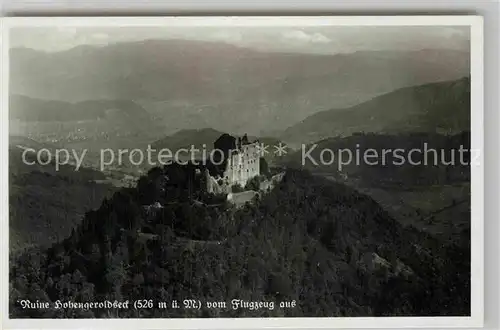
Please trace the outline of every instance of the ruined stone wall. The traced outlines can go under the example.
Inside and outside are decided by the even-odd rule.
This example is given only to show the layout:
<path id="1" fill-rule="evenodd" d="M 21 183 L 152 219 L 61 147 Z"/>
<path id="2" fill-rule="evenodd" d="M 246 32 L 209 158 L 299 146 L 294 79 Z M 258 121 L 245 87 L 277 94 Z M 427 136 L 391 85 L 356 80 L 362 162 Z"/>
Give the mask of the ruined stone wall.
<path id="1" fill-rule="evenodd" d="M 220 185 L 217 180 L 209 174 L 208 170 L 206 170 L 204 176 L 204 183 L 206 187 L 206 191 L 209 193 L 218 194 L 225 194 L 230 192 L 231 187 L 223 182 Z"/>
<path id="2" fill-rule="evenodd" d="M 204 184 L 208 193 L 230 193 L 233 185 L 237 184 L 244 188 L 250 179 L 260 175 L 260 157 L 257 146 L 257 143 L 247 143 L 245 144 L 238 144 L 236 149 L 230 151 L 228 158 L 225 164 L 225 169 L 221 175 L 211 176 L 208 170 L 205 171 L 204 178 Z"/>
<path id="3" fill-rule="evenodd" d="M 262 191 L 266 191 L 270 189 L 272 189 L 278 184 L 281 182 L 285 174 L 285 172 L 281 172 L 273 176 L 271 179 L 262 181 L 260 184 L 259 189 Z"/>

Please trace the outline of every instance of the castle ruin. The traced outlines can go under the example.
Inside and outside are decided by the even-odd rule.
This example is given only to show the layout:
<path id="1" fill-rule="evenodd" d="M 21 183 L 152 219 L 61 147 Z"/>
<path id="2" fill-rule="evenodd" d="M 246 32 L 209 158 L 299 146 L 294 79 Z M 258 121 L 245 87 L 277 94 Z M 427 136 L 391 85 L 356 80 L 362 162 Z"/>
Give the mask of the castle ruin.
<path id="1" fill-rule="evenodd" d="M 212 193 L 229 193 L 234 185 L 245 187 L 249 180 L 260 175 L 260 157 L 258 149 L 259 141 L 249 141 L 247 136 L 235 138 L 225 133 L 214 142 L 214 147 L 223 159 L 218 158 L 218 163 L 222 165 L 214 165 L 216 169 L 210 172 L 208 168 L 205 169 L 205 183 L 207 192 Z"/>

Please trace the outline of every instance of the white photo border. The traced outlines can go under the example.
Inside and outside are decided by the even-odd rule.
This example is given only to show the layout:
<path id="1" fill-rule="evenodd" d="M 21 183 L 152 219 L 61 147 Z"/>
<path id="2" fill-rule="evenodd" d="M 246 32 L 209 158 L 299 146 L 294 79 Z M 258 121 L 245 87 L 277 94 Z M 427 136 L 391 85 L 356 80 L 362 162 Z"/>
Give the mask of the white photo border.
<path id="1" fill-rule="evenodd" d="M 1 18 L 1 37 L 0 41 L 2 54 L 0 70 L 2 74 L 0 88 L 1 98 L 0 125 L 2 150 L 8 150 L 9 29 L 13 27 L 59 27 L 70 26 L 75 27 L 194 26 L 353 26 L 470 26 L 471 100 L 471 149 L 480 151 L 480 158 L 477 165 L 471 167 L 471 315 L 467 317 L 349 317 L 327 318 L 216 318 L 184 319 L 180 318 L 158 319 L 9 319 L 8 302 L 9 256 L 9 222 L 8 161 L 0 161 L 1 177 L 0 201 L 2 209 L 0 247 L 2 252 L 0 277 L 2 287 L 1 304 L 2 326 L 6 329 L 49 329 L 101 328 L 142 329 L 246 329 L 276 327 L 283 328 L 397 328 L 482 327 L 484 319 L 484 133 L 483 57 L 483 17 L 476 15 L 451 15 L 443 16 L 432 16 L 220 16 L 132 17 L 17 17 Z"/>

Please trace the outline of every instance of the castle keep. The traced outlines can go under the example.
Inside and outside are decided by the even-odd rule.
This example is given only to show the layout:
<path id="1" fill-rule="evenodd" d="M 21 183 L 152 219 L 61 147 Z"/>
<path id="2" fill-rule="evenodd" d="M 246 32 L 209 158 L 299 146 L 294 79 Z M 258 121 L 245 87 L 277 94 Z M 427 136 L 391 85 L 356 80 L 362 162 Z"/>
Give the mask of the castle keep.
<path id="1" fill-rule="evenodd" d="M 250 142 L 246 136 L 235 138 L 225 133 L 214 142 L 214 147 L 223 159 L 218 161 L 222 164 L 217 166 L 211 171 L 205 168 L 205 182 L 207 192 L 214 193 L 229 193 L 232 186 L 237 185 L 244 187 L 250 179 L 260 175 L 260 158 L 258 148 L 258 141 Z"/>

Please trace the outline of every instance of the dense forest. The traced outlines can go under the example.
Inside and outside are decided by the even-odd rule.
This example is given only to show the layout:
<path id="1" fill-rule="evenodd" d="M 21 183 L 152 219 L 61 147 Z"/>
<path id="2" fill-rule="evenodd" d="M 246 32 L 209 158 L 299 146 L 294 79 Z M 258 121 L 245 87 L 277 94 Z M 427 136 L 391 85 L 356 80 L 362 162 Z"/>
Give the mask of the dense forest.
<path id="1" fill-rule="evenodd" d="M 9 148 L 9 154 L 9 247 L 11 253 L 18 253 L 28 246 L 48 247 L 52 244 L 68 236 L 76 225 L 80 223 L 86 211 L 92 209 L 99 208 L 104 198 L 112 195 L 114 188 L 109 184 L 95 182 L 106 178 L 102 172 L 83 167 L 77 172 L 72 165 L 63 165 L 57 171 L 53 162 L 43 166 L 38 164 L 30 165 L 23 163 L 20 148 Z M 31 163 L 37 159 L 31 154 L 27 154 L 27 161 Z"/>
<path id="2" fill-rule="evenodd" d="M 273 189 L 242 208 L 236 208 L 227 203 L 223 197 L 204 194 L 197 185 L 194 169 L 174 164 L 163 168 L 156 168 L 140 179 L 136 187 L 122 189 L 104 201 L 99 209 L 87 212 L 82 222 L 67 238 L 56 243 L 46 250 L 32 249 L 12 258 L 10 272 L 10 315 L 14 318 L 191 317 L 258 317 L 395 316 L 470 315 L 470 230 L 463 230 L 463 239 L 454 245 L 447 245 L 430 235 L 409 227 L 404 227 L 393 219 L 372 199 L 342 184 L 326 181 L 305 171 L 289 169 L 282 182 Z M 189 299 L 212 301 L 248 300 L 297 301 L 296 308 L 280 309 L 186 309 L 158 308 L 156 302 Z M 156 303 L 152 309 L 23 309 L 19 302 L 22 298 L 40 302 L 69 301 L 78 302 L 151 299 Z"/>

